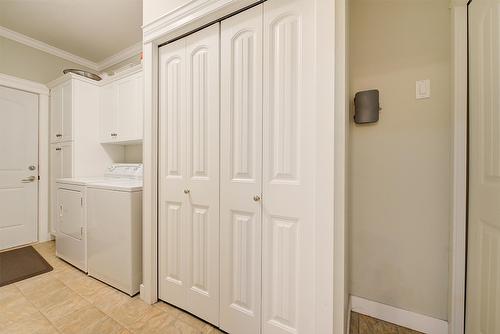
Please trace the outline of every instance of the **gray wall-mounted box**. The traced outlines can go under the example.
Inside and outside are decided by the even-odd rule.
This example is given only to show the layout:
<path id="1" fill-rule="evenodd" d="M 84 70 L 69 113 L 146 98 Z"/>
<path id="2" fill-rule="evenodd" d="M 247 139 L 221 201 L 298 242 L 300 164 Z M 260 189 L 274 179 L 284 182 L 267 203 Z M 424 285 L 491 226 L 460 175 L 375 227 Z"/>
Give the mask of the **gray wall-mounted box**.
<path id="1" fill-rule="evenodd" d="M 379 90 L 369 90 L 367 91 L 363 91 L 356 93 L 354 100 L 355 107 L 355 111 L 354 120 L 356 124 L 376 123 L 379 119 L 380 106 L 379 99 Z"/>

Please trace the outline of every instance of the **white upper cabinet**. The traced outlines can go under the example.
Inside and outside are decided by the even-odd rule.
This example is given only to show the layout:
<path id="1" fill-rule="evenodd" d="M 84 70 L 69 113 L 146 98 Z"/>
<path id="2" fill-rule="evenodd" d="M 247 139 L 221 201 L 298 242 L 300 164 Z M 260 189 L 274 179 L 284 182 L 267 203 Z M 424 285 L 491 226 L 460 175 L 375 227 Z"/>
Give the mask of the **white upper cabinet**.
<path id="1" fill-rule="evenodd" d="M 122 144 L 140 142 L 143 137 L 143 79 L 142 72 L 138 72 L 121 78 L 104 85 L 101 89 L 101 102 L 100 106 L 101 118 L 100 130 L 102 143 L 117 143 Z"/>
<path id="2" fill-rule="evenodd" d="M 72 130 L 73 126 L 72 122 L 73 118 L 72 115 L 73 111 L 72 104 L 73 99 L 72 92 L 73 91 L 71 81 L 67 81 L 62 84 L 51 89 L 51 121 L 50 142 L 55 143 L 63 141 L 69 141 L 73 140 L 73 132 Z"/>

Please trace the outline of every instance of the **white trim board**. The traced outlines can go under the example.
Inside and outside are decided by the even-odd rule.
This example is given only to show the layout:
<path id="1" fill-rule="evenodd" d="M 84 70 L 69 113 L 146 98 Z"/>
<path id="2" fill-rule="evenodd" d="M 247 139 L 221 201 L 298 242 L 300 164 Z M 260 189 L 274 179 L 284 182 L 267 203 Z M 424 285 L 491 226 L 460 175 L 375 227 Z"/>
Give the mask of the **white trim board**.
<path id="1" fill-rule="evenodd" d="M 452 141 L 453 145 L 452 160 L 453 165 L 452 174 L 452 210 L 451 214 L 452 220 L 452 226 L 450 236 L 450 269 L 448 310 L 449 334 L 464 334 L 466 274 L 466 239 L 467 203 L 467 94 L 468 86 L 467 61 L 467 1 L 461 0 L 455 0 L 452 4 L 451 10 L 452 24 L 451 30 L 452 50 L 452 100 L 453 128 Z"/>
<path id="2" fill-rule="evenodd" d="M 139 42 L 99 62 L 95 62 L 76 55 L 43 42 L 1 26 L 0 27 L 0 36 L 14 41 L 33 48 L 55 56 L 89 68 L 95 71 L 101 71 L 133 56 L 140 53 L 142 50 L 142 42 Z"/>
<path id="3" fill-rule="evenodd" d="M 438 319 L 412 312 L 400 309 L 387 305 L 372 301 L 360 297 L 350 296 L 352 311 L 388 322 L 427 334 L 448 334 L 448 322 Z"/>
<path id="4" fill-rule="evenodd" d="M 49 95 L 49 88 L 45 85 L 35 82 L 19 78 L 12 76 L 6 74 L 0 73 L 0 86 L 3 86 L 20 90 L 41 95 Z"/>

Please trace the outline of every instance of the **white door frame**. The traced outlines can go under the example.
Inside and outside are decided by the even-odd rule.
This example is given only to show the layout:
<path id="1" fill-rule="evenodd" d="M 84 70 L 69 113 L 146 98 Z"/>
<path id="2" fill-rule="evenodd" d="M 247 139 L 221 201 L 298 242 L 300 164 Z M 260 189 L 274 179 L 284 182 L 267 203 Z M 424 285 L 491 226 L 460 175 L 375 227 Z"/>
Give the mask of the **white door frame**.
<path id="1" fill-rule="evenodd" d="M 332 252 L 332 257 L 318 257 L 323 275 L 317 275 L 316 284 L 322 288 L 316 297 L 317 312 L 318 316 L 316 321 L 322 333 L 342 334 L 346 330 L 348 301 L 347 294 L 347 263 L 345 215 L 346 201 L 346 140 L 348 124 L 347 56 L 347 0 L 314 0 L 316 15 L 316 37 L 322 46 L 322 52 L 315 52 L 316 68 L 317 86 L 316 90 L 319 112 L 318 117 L 321 122 L 320 126 L 331 127 L 333 122 L 334 131 L 322 131 L 318 149 L 326 154 L 322 164 L 318 166 L 318 177 L 325 181 L 317 188 L 317 220 L 325 223 L 318 227 L 319 238 L 316 247 L 318 252 Z M 158 47 L 165 42 L 172 40 L 249 6 L 262 1 L 256 0 L 191 0 L 184 5 L 143 26 L 144 84 L 144 132 L 143 149 L 144 176 L 143 199 L 143 283 L 141 287 L 141 298 L 146 302 L 152 304 L 158 300 L 157 243 L 158 200 L 157 195 L 158 168 Z M 324 310 L 332 310 L 330 314 Z"/>
<path id="2" fill-rule="evenodd" d="M 35 82 L 0 73 L 0 86 L 24 91 L 38 95 L 38 146 L 38 174 L 41 178 L 38 182 L 38 219 L 37 223 L 38 231 L 38 242 L 44 242 L 52 239 L 49 224 L 49 162 L 49 89 L 45 85 Z"/>
<path id="3" fill-rule="evenodd" d="M 450 334 L 464 334 L 466 274 L 467 202 L 467 135 L 468 127 L 467 123 L 468 81 L 467 65 L 468 61 L 467 20 L 467 0 L 452 0 L 451 4 L 452 34 L 452 86 L 453 142 L 452 159 L 453 168 L 452 179 L 452 222 L 450 238 L 450 277 L 448 318 Z"/>

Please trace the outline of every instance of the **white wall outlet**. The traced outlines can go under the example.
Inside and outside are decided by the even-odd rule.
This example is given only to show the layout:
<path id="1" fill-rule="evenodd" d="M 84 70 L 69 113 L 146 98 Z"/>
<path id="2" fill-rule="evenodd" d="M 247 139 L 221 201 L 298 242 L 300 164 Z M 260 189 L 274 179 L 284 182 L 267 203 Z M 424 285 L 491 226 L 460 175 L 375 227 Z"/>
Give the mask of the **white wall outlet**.
<path id="1" fill-rule="evenodd" d="M 427 79 L 425 80 L 421 80 L 416 82 L 416 99 L 426 99 L 431 97 L 431 92 L 430 81 L 431 80 Z"/>

